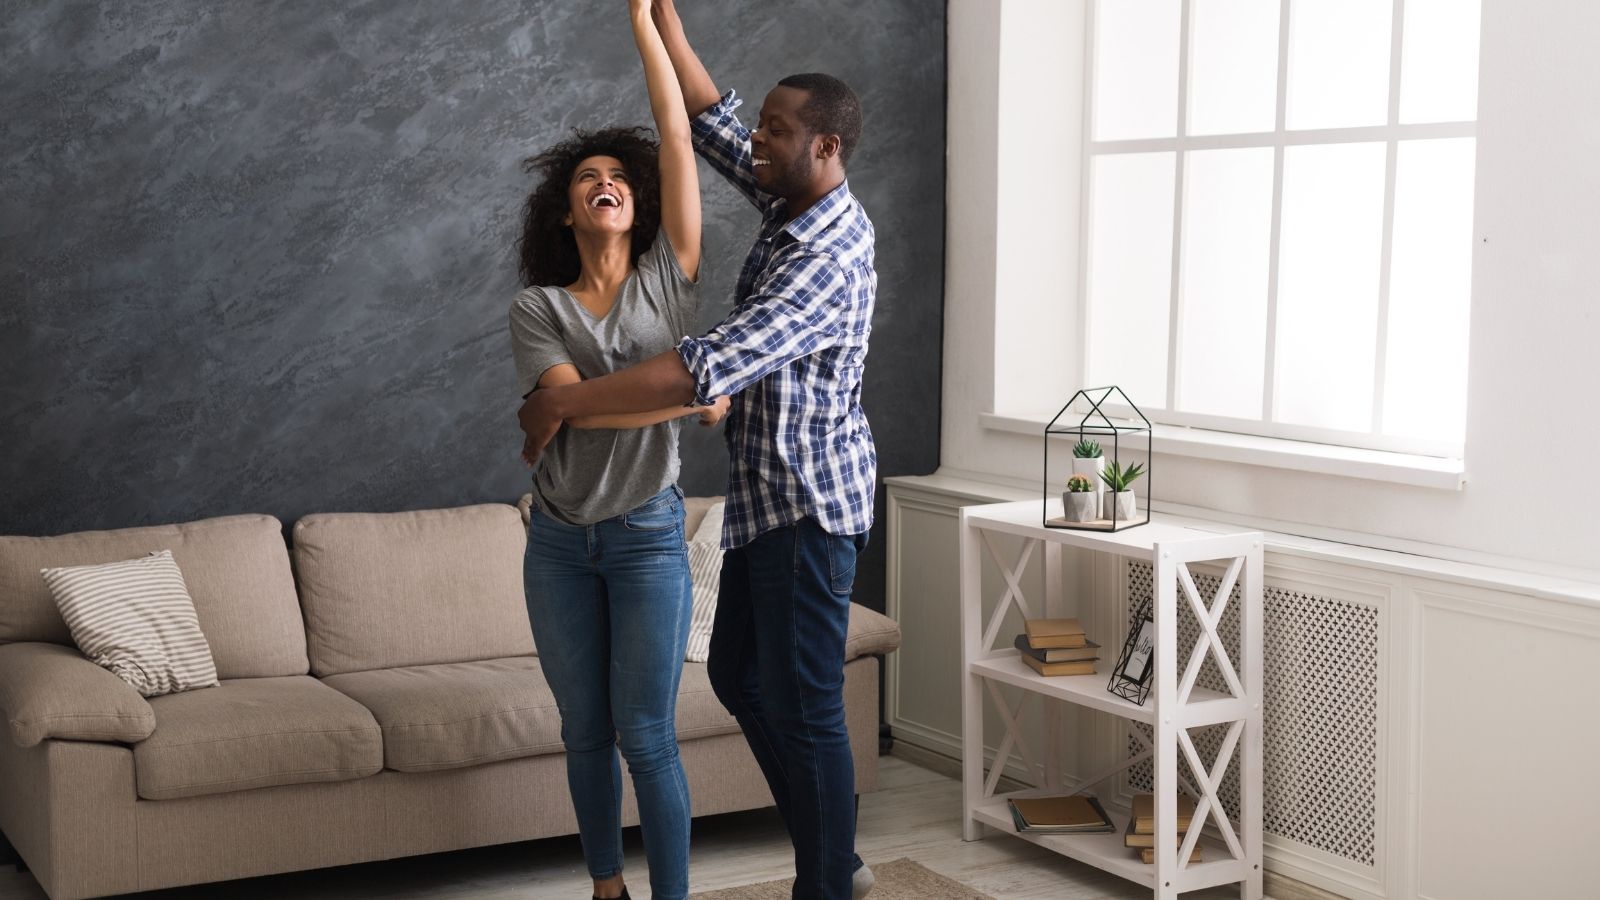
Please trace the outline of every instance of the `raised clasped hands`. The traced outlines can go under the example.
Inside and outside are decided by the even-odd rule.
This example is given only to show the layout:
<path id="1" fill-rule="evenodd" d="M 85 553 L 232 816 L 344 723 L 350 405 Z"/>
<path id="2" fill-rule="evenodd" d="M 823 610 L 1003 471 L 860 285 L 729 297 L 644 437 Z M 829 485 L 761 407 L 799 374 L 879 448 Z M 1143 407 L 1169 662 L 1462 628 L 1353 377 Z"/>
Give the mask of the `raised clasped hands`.
<path id="1" fill-rule="evenodd" d="M 713 399 L 712 405 L 701 408 L 699 415 L 699 422 L 702 426 L 709 427 L 715 426 L 727 413 L 730 407 L 731 400 L 728 395 L 720 395 Z"/>
<path id="2" fill-rule="evenodd" d="M 526 436 L 521 455 L 525 466 L 531 467 L 538 461 L 543 451 L 562 425 L 562 419 L 551 412 L 547 400 L 550 393 L 546 390 L 536 390 L 525 399 L 518 412 L 519 426 Z"/>

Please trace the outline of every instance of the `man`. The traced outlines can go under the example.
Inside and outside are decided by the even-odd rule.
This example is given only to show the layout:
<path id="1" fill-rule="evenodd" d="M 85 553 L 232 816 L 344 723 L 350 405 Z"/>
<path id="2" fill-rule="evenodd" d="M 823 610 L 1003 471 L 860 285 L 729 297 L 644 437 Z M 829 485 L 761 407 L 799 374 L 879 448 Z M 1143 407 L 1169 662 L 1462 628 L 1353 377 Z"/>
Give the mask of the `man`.
<path id="1" fill-rule="evenodd" d="M 684 338 L 675 349 L 608 376 L 533 392 L 519 412 L 526 461 L 533 463 L 564 420 L 575 416 L 643 411 L 734 395 L 726 432 L 731 456 L 723 537 L 724 561 L 708 671 L 719 699 L 735 715 L 768 782 L 796 850 L 795 898 L 858 899 L 871 889 L 872 876 L 854 853 L 854 778 L 842 697 L 844 650 L 856 557 L 865 545 L 872 518 L 877 463 L 872 436 L 859 402 L 876 288 L 873 227 L 847 185 L 845 169 L 862 129 L 859 102 L 850 88 L 831 76 L 811 74 L 786 77 L 765 98 L 755 132 L 745 130 L 733 113 L 740 102 L 732 91 L 721 94 L 688 43 L 672 0 L 657 0 L 654 12 L 693 122 L 696 150 L 762 211 L 760 232 L 739 275 L 734 310 L 705 336 Z"/>

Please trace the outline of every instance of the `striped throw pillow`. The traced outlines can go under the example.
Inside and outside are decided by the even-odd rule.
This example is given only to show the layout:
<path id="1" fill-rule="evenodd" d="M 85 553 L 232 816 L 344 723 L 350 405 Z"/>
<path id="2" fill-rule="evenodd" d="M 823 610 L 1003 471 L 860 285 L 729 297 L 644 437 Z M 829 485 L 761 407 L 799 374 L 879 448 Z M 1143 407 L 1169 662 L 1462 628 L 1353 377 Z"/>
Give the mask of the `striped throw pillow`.
<path id="1" fill-rule="evenodd" d="M 709 655 L 709 648 L 716 610 L 723 553 L 720 543 L 724 517 L 724 503 L 718 502 L 711 506 L 687 545 L 692 585 L 692 613 L 685 657 L 688 662 L 707 662 Z"/>
<path id="2" fill-rule="evenodd" d="M 146 697 L 217 685 L 218 679 L 209 644 L 200 629 L 196 613 L 180 571 L 169 549 L 139 559 L 96 565 L 41 569 L 42 575 L 79 649 L 91 660 L 113 672 Z"/>

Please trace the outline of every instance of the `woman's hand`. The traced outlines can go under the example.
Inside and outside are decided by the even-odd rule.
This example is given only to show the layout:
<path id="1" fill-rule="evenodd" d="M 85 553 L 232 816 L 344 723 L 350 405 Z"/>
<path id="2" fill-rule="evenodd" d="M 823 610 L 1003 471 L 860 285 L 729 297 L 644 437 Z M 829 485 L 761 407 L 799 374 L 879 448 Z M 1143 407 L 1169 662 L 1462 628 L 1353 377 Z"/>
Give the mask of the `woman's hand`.
<path id="1" fill-rule="evenodd" d="M 715 398 L 712 405 L 701 408 L 699 415 L 699 421 L 702 426 L 709 427 L 715 426 L 727 413 L 730 407 L 731 401 L 729 395 L 721 395 Z"/>
<path id="2" fill-rule="evenodd" d="M 630 12 L 634 16 L 644 15 L 652 12 L 652 0 L 629 0 Z"/>

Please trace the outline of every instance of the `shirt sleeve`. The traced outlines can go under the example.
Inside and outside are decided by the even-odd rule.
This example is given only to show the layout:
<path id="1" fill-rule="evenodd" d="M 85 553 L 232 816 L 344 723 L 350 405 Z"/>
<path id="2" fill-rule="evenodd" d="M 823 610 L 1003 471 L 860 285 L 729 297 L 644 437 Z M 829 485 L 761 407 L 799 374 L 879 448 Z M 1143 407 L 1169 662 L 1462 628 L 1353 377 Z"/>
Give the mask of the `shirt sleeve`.
<path id="1" fill-rule="evenodd" d="M 695 381 L 696 404 L 707 405 L 717 396 L 736 394 L 789 363 L 839 343 L 843 335 L 844 305 L 848 294 L 845 276 L 837 261 L 827 254 L 802 250 L 775 261 L 750 298 L 704 336 L 682 338 L 676 349 Z"/>
<path id="2" fill-rule="evenodd" d="M 744 127 L 734 112 L 742 103 L 735 91 L 729 90 L 718 101 L 691 121 L 691 131 L 696 152 L 705 159 L 729 182 L 757 207 L 765 211 L 774 198 L 759 189 L 756 184 L 753 171 L 750 131 Z"/>
<path id="3" fill-rule="evenodd" d="M 523 290 L 513 302 L 510 312 L 510 330 L 514 359 L 517 372 L 517 387 L 519 396 L 526 396 L 535 389 L 541 376 L 553 366 L 573 361 L 565 344 L 559 320 L 552 307 L 549 295 L 540 288 L 534 287 Z"/>

